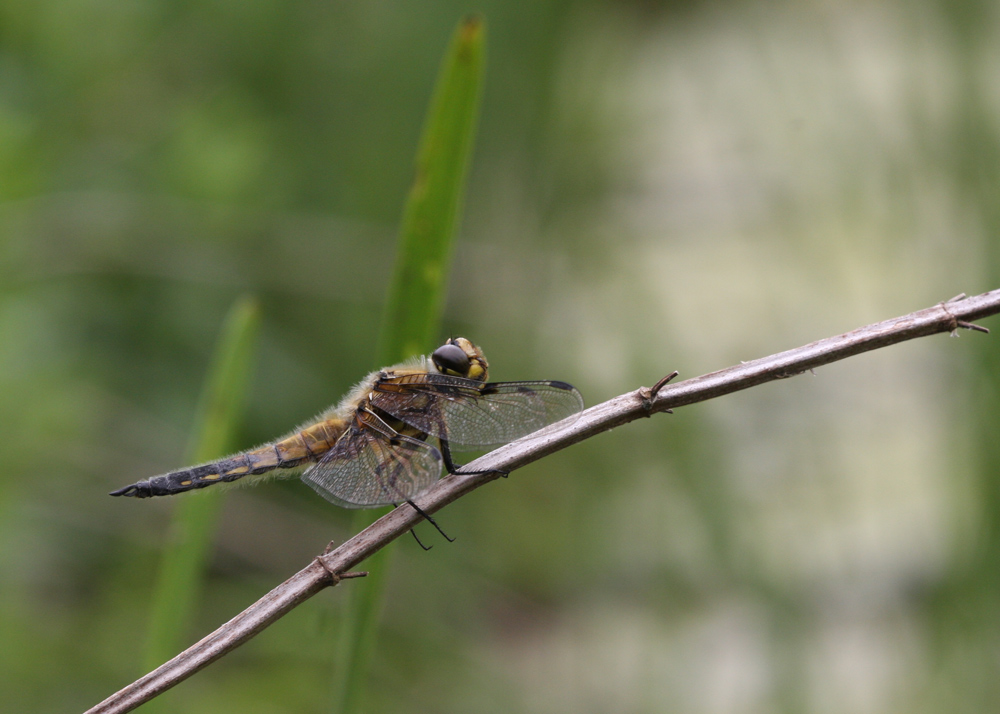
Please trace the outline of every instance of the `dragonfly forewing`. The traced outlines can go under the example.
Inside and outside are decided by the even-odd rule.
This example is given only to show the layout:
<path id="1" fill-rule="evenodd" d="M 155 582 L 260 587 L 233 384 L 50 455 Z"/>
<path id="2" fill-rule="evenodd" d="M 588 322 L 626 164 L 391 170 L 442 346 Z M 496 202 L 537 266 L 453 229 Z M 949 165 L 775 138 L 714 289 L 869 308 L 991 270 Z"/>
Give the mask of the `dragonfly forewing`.
<path id="1" fill-rule="evenodd" d="M 537 381 L 481 383 L 466 379 L 442 375 L 426 375 L 419 380 L 411 376 L 377 385 L 371 403 L 398 419 L 426 433 L 455 444 L 469 446 L 487 446 L 507 443 L 582 411 L 583 399 L 579 392 L 567 383 L 555 381 Z"/>

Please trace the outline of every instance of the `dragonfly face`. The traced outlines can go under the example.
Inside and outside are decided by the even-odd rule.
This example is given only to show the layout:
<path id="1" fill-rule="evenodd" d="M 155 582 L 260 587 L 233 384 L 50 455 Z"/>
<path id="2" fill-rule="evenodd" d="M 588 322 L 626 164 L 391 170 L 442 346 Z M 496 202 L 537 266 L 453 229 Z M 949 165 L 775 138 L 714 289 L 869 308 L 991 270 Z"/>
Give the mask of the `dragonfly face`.
<path id="1" fill-rule="evenodd" d="M 280 440 L 210 463 L 162 475 L 117 490 L 110 495 L 141 497 L 167 495 L 276 471 L 281 475 L 302 472 L 302 479 L 327 500 L 347 508 L 372 507 L 412 500 L 440 478 L 443 464 L 452 473 L 455 469 L 450 456 L 450 446 L 479 447 L 507 443 L 580 411 L 584 405 L 578 390 L 560 381 L 486 382 L 489 366 L 481 350 L 465 338 L 453 338 L 429 356 L 374 372 L 364 379 L 337 405 Z M 433 436 L 440 447 L 427 442 Z"/>

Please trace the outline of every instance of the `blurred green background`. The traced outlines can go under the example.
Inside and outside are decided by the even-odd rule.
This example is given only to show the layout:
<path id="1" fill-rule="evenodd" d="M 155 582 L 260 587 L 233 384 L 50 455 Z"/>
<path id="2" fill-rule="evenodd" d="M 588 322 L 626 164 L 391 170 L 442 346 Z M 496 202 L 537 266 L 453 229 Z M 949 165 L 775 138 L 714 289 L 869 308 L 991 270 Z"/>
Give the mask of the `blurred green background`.
<path id="1" fill-rule="evenodd" d="M 108 490 L 180 466 L 201 387 L 224 316 L 240 294 L 254 293 L 262 306 L 260 346 L 239 448 L 273 439 L 332 403 L 369 370 L 417 139 L 447 39 L 464 12 L 482 11 L 490 33 L 483 109 L 446 315 L 446 333 L 468 336 L 486 349 L 495 379 L 559 378 L 578 385 L 590 405 L 678 370 L 686 378 L 1000 284 L 1000 10 L 986 2 L 641 2 L 407 3 L 0 1 L 0 709 L 55 713 L 85 709 L 139 676 L 152 586 L 174 501 L 109 499 Z M 431 553 L 406 540 L 395 551 L 366 709 L 399 712 L 979 712 L 1000 710 L 1000 345 L 996 335 L 926 338 L 605 434 L 491 484 L 438 514 L 454 545 L 424 527 Z M 349 533 L 349 518 L 296 480 L 229 491 L 192 643 Z M 166 694 L 168 705 L 187 712 L 329 712 L 340 587 L 317 596 L 244 647 Z"/>

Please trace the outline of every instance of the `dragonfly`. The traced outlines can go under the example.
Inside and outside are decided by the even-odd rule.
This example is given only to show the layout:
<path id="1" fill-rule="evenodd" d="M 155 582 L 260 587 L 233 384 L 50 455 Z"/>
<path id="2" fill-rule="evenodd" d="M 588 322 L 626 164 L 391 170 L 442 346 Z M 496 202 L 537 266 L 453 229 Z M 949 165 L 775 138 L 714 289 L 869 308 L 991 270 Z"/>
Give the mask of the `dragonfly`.
<path id="1" fill-rule="evenodd" d="M 170 495 L 234 481 L 297 474 L 326 500 L 345 508 L 366 508 L 410 502 L 441 478 L 442 468 L 453 474 L 461 471 L 452 459 L 451 446 L 473 448 L 504 444 L 581 412 L 584 399 L 572 385 L 561 381 L 488 382 L 488 363 L 481 349 L 464 337 L 451 338 L 430 355 L 370 373 L 335 406 L 276 441 L 214 461 L 157 476 L 115 490 L 109 495 L 141 498 Z"/>

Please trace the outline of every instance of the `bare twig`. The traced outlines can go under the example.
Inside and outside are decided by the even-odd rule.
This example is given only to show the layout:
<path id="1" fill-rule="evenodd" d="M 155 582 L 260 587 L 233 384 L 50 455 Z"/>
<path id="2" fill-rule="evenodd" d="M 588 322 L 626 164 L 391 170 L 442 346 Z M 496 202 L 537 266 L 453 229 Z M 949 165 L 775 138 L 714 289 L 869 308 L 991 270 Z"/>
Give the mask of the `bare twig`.
<path id="1" fill-rule="evenodd" d="M 581 414 L 499 448 L 468 465 L 468 471 L 487 472 L 474 475 L 454 474 L 445 477 L 420 497 L 418 507 L 430 514 L 491 480 L 577 442 L 652 413 L 710 399 L 774 380 L 789 377 L 850 356 L 915 338 L 942 332 L 954 333 L 959 328 L 988 332 L 986 328 L 973 324 L 973 320 L 1000 313 L 1000 289 L 969 298 L 962 295 L 926 309 L 793 349 L 671 385 L 665 377 L 653 388 L 642 388 L 589 408 Z M 324 587 L 335 585 L 342 579 L 362 574 L 345 572 L 415 526 L 422 517 L 409 505 L 401 505 L 337 548 L 331 549 L 214 632 L 163 665 L 92 708 L 87 714 L 127 712 L 183 680 L 243 643 Z"/>

